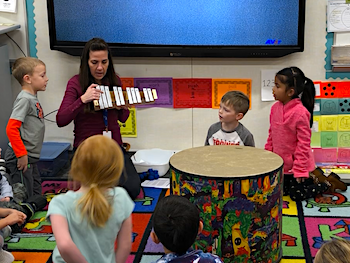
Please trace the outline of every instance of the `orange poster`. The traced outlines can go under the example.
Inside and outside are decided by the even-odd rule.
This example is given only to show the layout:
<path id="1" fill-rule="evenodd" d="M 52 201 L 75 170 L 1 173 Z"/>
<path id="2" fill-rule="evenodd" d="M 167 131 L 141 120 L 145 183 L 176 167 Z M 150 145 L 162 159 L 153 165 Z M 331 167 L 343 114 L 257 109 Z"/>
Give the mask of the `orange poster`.
<path id="1" fill-rule="evenodd" d="M 247 95 L 250 101 L 251 102 L 251 83 L 252 83 L 251 79 L 212 79 L 212 108 L 219 108 L 220 104 L 221 97 L 227 92 L 233 90 L 241 91 L 242 92 Z M 250 104 L 250 109 L 251 107 L 251 103 Z"/>
<path id="2" fill-rule="evenodd" d="M 125 90 L 127 86 L 128 87 L 134 87 L 134 78 L 120 78 L 122 83 L 122 89 Z"/>

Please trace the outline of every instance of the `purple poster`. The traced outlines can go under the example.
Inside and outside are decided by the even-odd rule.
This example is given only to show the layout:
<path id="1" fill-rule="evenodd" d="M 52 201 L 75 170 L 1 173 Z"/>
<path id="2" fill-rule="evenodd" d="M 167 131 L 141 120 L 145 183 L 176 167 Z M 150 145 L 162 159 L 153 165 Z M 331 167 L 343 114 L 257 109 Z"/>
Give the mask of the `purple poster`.
<path id="1" fill-rule="evenodd" d="M 139 105 L 135 106 L 138 108 L 155 107 L 163 107 L 172 108 L 173 106 L 173 95 L 172 82 L 172 78 L 134 78 L 134 87 L 138 87 L 141 91 L 143 88 L 147 88 L 156 89 L 158 97 L 158 99 L 156 99 L 154 103 Z"/>

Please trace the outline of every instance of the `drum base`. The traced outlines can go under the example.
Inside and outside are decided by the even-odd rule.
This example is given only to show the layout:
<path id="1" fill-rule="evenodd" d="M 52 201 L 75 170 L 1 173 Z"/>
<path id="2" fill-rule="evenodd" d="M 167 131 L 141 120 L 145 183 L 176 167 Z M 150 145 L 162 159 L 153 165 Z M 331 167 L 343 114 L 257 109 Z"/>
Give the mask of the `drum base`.
<path id="1" fill-rule="evenodd" d="M 193 247 L 194 249 L 198 249 L 215 254 L 222 258 L 223 262 L 263 262 L 276 263 L 280 261 L 282 257 L 281 239 L 282 235 L 282 190 L 283 188 L 282 167 L 270 173 L 245 179 L 239 178 L 209 178 L 184 173 L 171 166 L 171 193 L 183 196 L 187 198 L 197 206 L 200 211 L 200 217 L 203 222 L 204 227 L 202 232 L 198 237 Z"/>

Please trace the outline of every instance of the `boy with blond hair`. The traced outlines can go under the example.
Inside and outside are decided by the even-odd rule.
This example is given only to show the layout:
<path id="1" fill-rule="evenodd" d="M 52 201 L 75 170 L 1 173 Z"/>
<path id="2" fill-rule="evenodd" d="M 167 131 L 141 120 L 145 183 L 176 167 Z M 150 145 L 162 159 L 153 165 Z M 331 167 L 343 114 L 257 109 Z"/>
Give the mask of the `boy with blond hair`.
<path id="1" fill-rule="evenodd" d="M 16 60 L 13 65 L 12 74 L 21 85 L 22 89 L 15 100 L 12 112 L 6 128 L 6 132 L 10 143 L 8 148 L 5 153 L 6 166 L 9 168 L 10 172 L 9 180 L 12 185 L 15 183 L 23 183 L 26 188 L 28 197 L 35 195 L 41 195 L 41 178 L 36 164 L 39 160 L 45 132 L 44 117 L 43 111 L 37 97 L 37 91 L 45 91 L 48 80 L 46 73 L 46 68 L 44 63 L 38 59 L 30 57 L 24 57 Z"/>
<path id="2" fill-rule="evenodd" d="M 210 126 L 205 143 L 205 145 L 235 145 L 250 146 L 255 147 L 254 139 L 252 134 L 239 122 L 244 116 L 248 111 L 250 102 L 248 97 L 243 93 L 239 91 L 228 91 L 221 99 L 219 111 L 219 122 L 215 123 Z"/>

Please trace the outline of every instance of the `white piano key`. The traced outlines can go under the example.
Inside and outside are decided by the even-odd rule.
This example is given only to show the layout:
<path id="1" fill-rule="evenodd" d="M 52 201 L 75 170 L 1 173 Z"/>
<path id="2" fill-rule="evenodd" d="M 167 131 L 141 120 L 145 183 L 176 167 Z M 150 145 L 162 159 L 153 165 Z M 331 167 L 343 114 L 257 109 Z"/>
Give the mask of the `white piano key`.
<path id="1" fill-rule="evenodd" d="M 150 88 L 147 88 L 148 95 L 150 99 L 150 101 L 154 101 L 152 92 Z"/>
<path id="2" fill-rule="evenodd" d="M 138 103 L 137 100 L 136 93 L 135 95 L 135 90 L 132 86 L 130 89 L 130 92 L 132 96 L 133 101 L 136 105 Z"/>
<path id="3" fill-rule="evenodd" d="M 156 100 L 157 98 L 158 100 L 158 97 L 156 89 L 152 89 L 153 98 Z"/>
<path id="4" fill-rule="evenodd" d="M 146 102 L 150 102 L 150 100 L 148 96 L 148 93 L 146 88 L 143 88 L 143 92 L 145 99 Z"/>
<path id="5" fill-rule="evenodd" d="M 137 99 L 137 103 L 142 103 L 142 102 L 139 89 L 137 88 L 135 88 L 135 92 Z"/>
<path id="6" fill-rule="evenodd" d="M 100 97 L 102 97 L 103 105 L 104 103 L 104 108 L 108 108 L 107 98 L 106 97 L 106 93 L 104 87 L 105 86 L 100 86 L 101 91 L 103 91 L 103 93 L 101 93 Z"/>
<path id="7" fill-rule="evenodd" d="M 129 87 L 126 87 L 127 94 L 128 98 L 129 104 L 133 104 L 133 99 L 131 94 L 130 89 Z"/>
<path id="8" fill-rule="evenodd" d="M 118 91 L 116 86 L 113 87 L 113 88 L 116 104 L 117 106 L 121 106 L 121 103 L 119 98 Z"/>
<path id="9" fill-rule="evenodd" d="M 100 109 L 104 109 L 105 108 L 104 105 L 102 97 L 102 93 L 100 94 L 99 103 Z M 96 86 L 97 91 L 98 90 L 101 90 L 100 86 Z"/>
<path id="10" fill-rule="evenodd" d="M 104 89 L 105 87 L 105 92 L 107 100 L 108 106 L 109 108 L 113 108 L 113 106 L 111 96 L 109 89 L 109 86 L 105 86 Z"/>
<path id="11" fill-rule="evenodd" d="M 123 94 L 122 87 L 118 87 L 118 91 L 121 104 L 123 107 L 125 104 L 124 95 Z"/>

